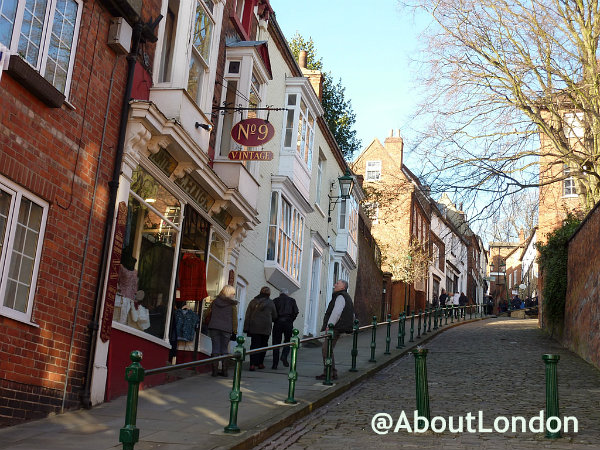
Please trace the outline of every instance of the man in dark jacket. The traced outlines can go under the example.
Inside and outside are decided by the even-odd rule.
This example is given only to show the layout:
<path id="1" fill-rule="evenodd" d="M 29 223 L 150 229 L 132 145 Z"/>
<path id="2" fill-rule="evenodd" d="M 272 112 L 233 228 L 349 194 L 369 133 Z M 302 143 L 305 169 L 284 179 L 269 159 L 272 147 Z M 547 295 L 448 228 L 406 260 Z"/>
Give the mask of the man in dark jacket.
<path id="1" fill-rule="evenodd" d="M 243 331 L 251 338 L 250 350 L 266 347 L 268 346 L 268 342 L 272 327 L 272 323 L 277 319 L 277 312 L 274 304 L 270 297 L 270 288 L 266 286 L 261 288 L 259 295 L 250 302 L 247 308 L 245 318 Z M 252 371 L 265 368 L 264 363 L 265 351 L 257 353 L 250 354 L 250 365 L 249 370 Z"/>
<path id="2" fill-rule="evenodd" d="M 277 311 L 277 320 L 273 323 L 272 340 L 272 344 L 277 345 L 281 343 L 283 338 L 285 343 L 289 342 L 292 335 L 293 327 L 293 323 L 299 312 L 295 299 L 288 296 L 286 289 L 282 289 L 280 295 L 273 300 Z M 290 350 L 290 346 L 283 347 L 281 361 L 285 367 L 289 367 L 288 357 Z M 273 349 L 273 360 L 272 369 L 277 369 L 279 358 L 279 348 Z"/>
<path id="3" fill-rule="evenodd" d="M 332 297 L 325 314 L 321 331 L 326 331 L 330 322 L 334 327 L 334 332 L 332 344 L 332 379 L 337 379 L 337 371 L 335 368 L 335 363 L 333 350 L 341 333 L 352 333 L 353 329 L 354 315 L 353 300 L 347 292 L 348 285 L 347 281 L 339 279 L 334 285 Z M 322 349 L 323 360 L 325 365 L 325 361 L 327 354 L 327 339 L 325 339 Z M 321 380 L 326 379 L 325 368 L 323 374 L 317 376 L 316 379 Z"/>

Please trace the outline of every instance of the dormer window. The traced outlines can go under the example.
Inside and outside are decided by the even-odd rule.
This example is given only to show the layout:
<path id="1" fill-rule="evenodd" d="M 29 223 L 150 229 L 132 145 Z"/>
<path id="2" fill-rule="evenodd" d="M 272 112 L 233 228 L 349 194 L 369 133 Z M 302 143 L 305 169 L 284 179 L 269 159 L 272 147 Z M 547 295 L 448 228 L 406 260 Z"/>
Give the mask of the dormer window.
<path id="1" fill-rule="evenodd" d="M 382 165 L 381 161 L 366 161 L 366 172 L 365 181 L 379 181 L 381 177 L 381 169 Z"/>

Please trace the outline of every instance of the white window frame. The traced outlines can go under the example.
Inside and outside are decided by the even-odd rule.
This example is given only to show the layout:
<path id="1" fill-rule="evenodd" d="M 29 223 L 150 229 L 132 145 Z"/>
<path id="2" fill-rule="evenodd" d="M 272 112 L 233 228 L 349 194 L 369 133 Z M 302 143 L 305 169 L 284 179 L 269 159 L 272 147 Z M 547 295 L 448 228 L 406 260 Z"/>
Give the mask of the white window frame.
<path id="1" fill-rule="evenodd" d="M 371 223 L 374 225 L 380 223 L 378 222 L 379 210 L 379 203 L 377 202 L 364 202 L 363 207 L 368 216 L 371 220 Z"/>
<path id="2" fill-rule="evenodd" d="M 213 44 L 215 40 L 215 35 L 217 31 L 216 21 L 214 15 L 214 9 L 215 3 L 213 0 L 196 0 L 192 3 L 195 7 L 192 11 L 192 22 L 190 32 L 190 51 L 188 65 L 188 74 L 186 86 L 186 90 L 190 96 L 197 105 L 202 105 L 205 92 L 206 80 L 209 74 L 211 56 L 213 52 Z M 197 17 L 196 12 L 198 7 L 202 8 L 208 18 L 211 22 L 210 34 L 206 43 L 207 55 L 202 55 L 193 42 L 194 31 L 196 27 Z M 198 77 L 198 84 L 195 98 L 190 91 L 190 81 L 191 67 L 193 62 L 197 62 L 201 72 Z M 213 3 L 213 11 L 210 11 L 205 2 L 210 1 Z"/>
<path id="3" fill-rule="evenodd" d="M 366 161 L 365 172 L 365 181 L 380 181 L 381 177 L 382 161 L 373 160 L 371 161 Z"/>
<path id="4" fill-rule="evenodd" d="M 38 54 L 35 63 L 28 61 L 26 55 L 22 55 L 23 60 L 29 64 L 53 85 L 55 84 L 46 78 L 46 69 L 48 66 L 50 43 L 52 39 L 52 35 L 53 25 L 56 18 L 56 8 L 57 0 L 47 0 L 39 44 Z M 74 26 L 64 90 L 56 88 L 68 98 L 69 94 L 74 62 L 83 7 L 83 0 L 69 0 L 77 4 L 77 11 Z M 26 1 L 20 0 L 17 3 L 17 8 L 13 24 L 10 42 L 0 42 L 10 49 L 12 54 L 20 54 L 19 49 L 19 45 L 21 38 L 21 34 L 25 12 Z"/>
<path id="5" fill-rule="evenodd" d="M 285 102 L 287 110 L 283 115 L 282 144 L 284 150 L 295 153 L 297 158 L 310 173 L 312 169 L 312 164 L 315 130 L 316 122 L 318 115 L 313 109 L 309 100 L 300 90 L 287 90 L 285 97 Z M 290 103 L 291 96 L 296 96 L 295 103 Z M 302 108 L 302 103 L 305 107 L 303 112 Z"/>
<path id="6" fill-rule="evenodd" d="M 566 163 L 563 167 L 563 175 L 567 177 L 563 179 L 562 187 L 562 191 L 563 197 L 575 197 L 578 195 L 574 177 L 570 175 L 571 169 Z"/>
<path id="7" fill-rule="evenodd" d="M 277 264 L 279 268 L 293 279 L 299 282 L 301 277 L 304 230 L 306 218 L 282 192 L 275 190 L 271 195 L 275 193 L 277 197 L 276 204 L 277 211 L 276 222 L 270 221 L 269 228 L 275 227 L 274 253 L 271 258 L 264 257 L 266 261 L 271 261 Z M 267 248 L 264 255 L 267 255 L 269 243 L 267 238 Z M 270 217 L 272 217 L 272 212 L 270 207 Z"/>
<path id="8" fill-rule="evenodd" d="M 583 139 L 585 135 L 585 129 L 583 124 L 584 118 L 583 112 L 570 112 L 564 114 L 564 132 L 565 136 L 569 139 Z"/>
<path id="9" fill-rule="evenodd" d="M 0 178 L 0 188 L 12 195 L 4 238 L 4 243 L 2 246 L 0 256 L 0 315 L 8 317 L 21 322 L 32 324 L 31 320 L 36 289 L 39 269 L 49 206 L 47 202 L 25 190 L 19 186 L 1 177 Z M 25 198 L 43 208 L 36 248 L 35 258 L 31 277 L 27 307 L 25 312 L 21 312 L 4 305 L 8 276 L 14 243 L 21 198 Z"/>

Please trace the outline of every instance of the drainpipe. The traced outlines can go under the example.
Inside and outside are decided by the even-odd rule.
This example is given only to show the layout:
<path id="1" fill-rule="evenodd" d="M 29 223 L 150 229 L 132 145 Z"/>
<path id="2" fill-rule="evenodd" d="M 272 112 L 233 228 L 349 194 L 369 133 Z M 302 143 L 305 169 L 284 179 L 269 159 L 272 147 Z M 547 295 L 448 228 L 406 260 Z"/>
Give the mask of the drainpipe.
<path id="1" fill-rule="evenodd" d="M 95 358 L 95 350 L 97 342 L 103 292 L 107 271 L 109 247 L 111 239 L 111 232 L 113 225 L 119 181 L 124 151 L 125 138 L 126 134 L 134 74 L 138 50 L 144 24 L 139 19 L 133 27 L 132 40 L 132 47 L 130 52 L 126 57 L 128 65 L 127 82 L 122 106 L 118 139 L 112 179 L 109 183 L 109 200 L 101 257 L 101 266 L 95 295 L 94 318 L 87 326 L 91 332 L 88 351 L 88 360 L 84 387 L 81 397 L 82 405 L 86 408 L 91 408 L 91 379 Z"/>

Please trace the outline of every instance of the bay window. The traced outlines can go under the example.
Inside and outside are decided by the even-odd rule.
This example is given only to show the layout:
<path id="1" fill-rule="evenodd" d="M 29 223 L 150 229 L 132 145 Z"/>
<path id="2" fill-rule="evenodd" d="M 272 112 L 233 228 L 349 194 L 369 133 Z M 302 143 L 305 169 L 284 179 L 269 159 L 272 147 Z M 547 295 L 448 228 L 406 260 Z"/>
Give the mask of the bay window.
<path id="1" fill-rule="evenodd" d="M 7 0 L 0 2 L 0 43 L 9 48 L 12 53 L 19 55 L 59 91 L 65 95 L 68 94 L 81 15 L 82 2 L 78 0 L 27 0 L 23 1 Z"/>
<path id="2" fill-rule="evenodd" d="M 44 232 L 48 210 L 48 205 L 40 199 L 23 190 L 19 186 L 0 181 L 0 281 L 0 312 L 4 315 L 25 322 L 30 322 L 38 269 Z"/>
<path id="3" fill-rule="evenodd" d="M 292 278 L 299 281 L 300 277 L 302 250 L 304 218 L 300 211 L 293 206 L 280 192 L 274 191 L 271 197 L 271 206 L 266 259 L 269 261 L 276 261 L 279 266 Z"/>
<path id="4" fill-rule="evenodd" d="M 300 93 L 288 93 L 286 103 L 287 110 L 284 121 L 284 148 L 295 151 L 298 158 L 304 162 L 309 171 L 311 171 L 313 150 L 315 114 L 310 109 Z"/>
<path id="5" fill-rule="evenodd" d="M 209 69 L 209 60 L 211 45 L 211 39 L 215 22 L 212 16 L 212 12 L 214 8 L 214 4 L 212 0 L 196 0 L 195 5 L 194 18 L 194 22 L 191 35 L 191 54 L 189 66 L 187 90 L 194 101 L 200 105 L 203 82 Z"/>

